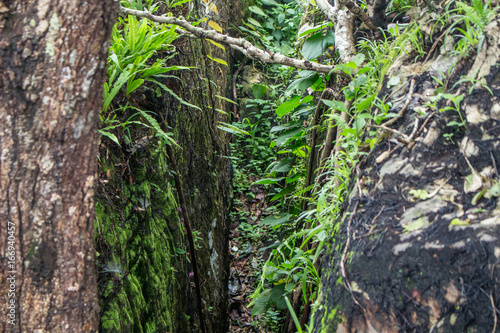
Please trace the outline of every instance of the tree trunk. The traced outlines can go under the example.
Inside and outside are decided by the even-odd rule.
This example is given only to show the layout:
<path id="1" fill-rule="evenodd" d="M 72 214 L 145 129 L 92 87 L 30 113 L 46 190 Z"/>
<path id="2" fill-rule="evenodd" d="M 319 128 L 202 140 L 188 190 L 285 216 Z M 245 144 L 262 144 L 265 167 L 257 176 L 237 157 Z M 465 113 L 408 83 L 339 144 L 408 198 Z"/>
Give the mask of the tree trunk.
<path id="1" fill-rule="evenodd" d="M 498 314 L 500 273 L 498 269 L 500 229 L 499 193 L 493 187 L 498 181 L 500 122 L 500 70 L 499 66 L 500 22 L 497 18 L 485 28 L 486 41 L 478 55 L 473 54 L 454 65 L 458 57 L 440 56 L 423 69 L 416 68 L 407 80 L 415 80 L 414 96 L 433 86 L 431 76 L 439 77 L 436 68 L 442 66 L 444 73 L 450 73 L 448 87 L 452 87 L 464 75 L 479 83 L 473 86 L 466 82 L 449 89 L 449 94 L 466 96 L 458 110 L 445 110 L 455 105 L 450 101 L 443 100 L 436 105 L 440 111 L 421 115 L 410 110 L 398 121 L 399 131 L 413 138 L 404 144 L 393 140 L 402 136 L 392 134 L 392 139 L 381 142 L 359 165 L 358 179 L 354 181 L 346 204 L 340 233 L 335 236 L 323 262 L 322 295 L 312 321 L 314 332 L 495 332 L 498 328 Z M 403 65 L 403 59 L 396 59 L 388 78 L 410 72 L 413 64 Z M 426 106 L 420 98 L 411 99 L 410 108 L 425 110 Z M 461 123 L 463 117 L 465 125 L 457 126 L 450 122 Z M 455 66 L 454 71 L 448 71 L 449 66 Z"/>
<path id="2" fill-rule="evenodd" d="M 0 331 L 27 332 L 97 332 L 99 311 L 97 296 L 94 239 L 93 187 L 96 169 L 96 133 L 101 101 L 109 38 L 116 10 L 115 2 L 111 0 L 68 0 L 64 1 L 18 0 L 5 3 L 0 1 L 0 139 L 0 220 L 2 224 L 0 231 L 1 266 L 0 295 L 3 311 L 0 321 Z"/>

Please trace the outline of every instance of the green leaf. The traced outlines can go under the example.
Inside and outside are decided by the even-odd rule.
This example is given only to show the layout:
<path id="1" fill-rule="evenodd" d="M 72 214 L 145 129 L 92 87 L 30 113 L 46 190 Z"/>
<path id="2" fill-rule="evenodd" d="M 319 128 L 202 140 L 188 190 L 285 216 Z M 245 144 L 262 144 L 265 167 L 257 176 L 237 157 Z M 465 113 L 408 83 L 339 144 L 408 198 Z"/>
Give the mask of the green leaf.
<path id="1" fill-rule="evenodd" d="M 132 74 L 131 75 L 132 66 L 130 65 L 126 70 L 122 72 L 116 81 L 112 84 L 112 88 L 108 95 L 106 97 L 105 95 L 105 100 L 103 106 L 103 111 L 107 111 L 113 99 L 116 95 L 122 86 L 128 81 Z"/>
<path id="2" fill-rule="evenodd" d="M 168 133 L 168 134 L 163 131 L 157 121 L 150 115 L 146 112 L 142 110 L 139 109 L 140 114 L 145 118 L 156 131 L 157 135 L 162 138 L 165 139 L 166 143 L 170 145 L 171 144 L 178 146 L 178 144 L 171 137 L 172 133 Z"/>
<path id="3" fill-rule="evenodd" d="M 138 88 L 144 83 L 144 79 L 138 79 L 134 80 L 129 80 L 127 84 L 127 95 L 129 94 Z"/>
<path id="4" fill-rule="evenodd" d="M 278 200 L 288 194 L 293 192 L 295 190 L 296 184 L 291 184 L 282 190 L 270 199 L 271 202 L 277 200 Z"/>
<path id="5" fill-rule="evenodd" d="M 247 19 L 250 24 L 258 27 L 262 28 L 261 24 L 259 22 L 252 18 L 249 18 Z"/>
<path id="6" fill-rule="evenodd" d="M 285 296 L 286 305 L 295 324 L 296 328 L 298 331 L 298 333 L 302 333 L 301 325 L 291 303 L 288 298 L 288 297 Z"/>
<path id="7" fill-rule="evenodd" d="M 119 146 L 121 146 L 116 136 L 112 133 L 106 131 L 100 130 L 98 130 L 99 133 L 107 137 L 117 144 Z"/>
<path id="8" fill-rule="evenodd" d="M 292 177 L 287 177 L 286 180 L 287 185 L 288 183 L 292 183 L 303 177 L 305 177 L 304 173 L 300 173 L 300 172 L 298 173 Z"/>
<path id="9" fill-rule="evenodd" d="M 306 77 L 302 78 L 300 78 L 291 83 L 286 90 L 287 91 L 292 91 L 295 89 L 301 90 L 301 91 L 306 89 L 312 86 L 318 80 L 319 76 L 317 73 L 312 73 Z"/>
<path id="10" fill-rule="evenodd" d="M 149 79 L 147 80 L 155 83 L 158 85 L 165 91 L 171 95 L 178 100 L 181 104 L 197 109 L 201 111 L 201 108 L 185 101 L 171 90 L 167 87 L 161 83 L 153 79 Z"/>
<path id="11" fill-rule="evenodd" d="M 264 184 L 275 184 L 284 179 L 284 177 L 281 177 L 277 178 L 270 178 L 260 179 L 260 180 L 253 183 L 253 185 Z"/>
<path id="12" fill-rule="evenodd" d="M 222 122 L 220 123 L 224 125 L 218 125 L 217 128 L 221 130 L 225 131 L 229 133 L 238 135 L 242 134 L 246 135 L 250 135 L 251 134 L 233 125 Z"/>
<path id="13" fill-rule="evenodd" d="M 239 104 L 225 97 L 223 97 L 219 95 L 216 95 L 214 96 L 225 101 L 233 104 L 237 105 Z"/>
<path id="14" fill-rule="evenodd" d="M 409 194 L 414 196 L 415 198 L 423 200 L 427 200 L 429 198 L 429 194 L 426 190 L 420 189 L 416 190 L 411 190 L 410 189 Z"/>
<path id="15" fill-rule="evenodd" d="M 353 57 L 351 61 L 358 67 L 360 67 L 362 63 L 363 63 L 365 59 L 365 55 L 363 53 L 359 53 L 354 57 Z"/>
<path id="16" fill-rule="evenodd" d="M 484 195 L 487 191 L 488 190 L 484 188 L 476 194 L 471 201 L 471 204 L 475 206 L 477 203 Z"/>
<path id="17" fill-rule="evenodd" d="M 500 182 L 498 182 L 491 187 L 489 191 L 489 194 L 496 197 L 500 197 Z"/>
<path id="18" fill-rule="evenodd" d="M 293 157 L 288 157 L 290 158 L 286 158 L 280 161 L 272 168 L 271 172 L 287 172 L 291 170 L 294 159 Z"/>
<path id="19" fill-rule="evenodd" d="M 272 0 L 261 0 L 261 1 L 264 5 L 271 6 L 278 6 L 278 7 L 280 6 L 276 1 Z"/>
<path id="20" fill-rule="evenodd" d="M 263 84 L 254 84 L 252 87 L 252 92 L 254 96 L 256 99 L 260 99 L 266 95 L 266 86 Z"/>
<path id="21" fill-rule="evenodd" d="M 259 8 L 255 6 L 252 6 L 248 7 L 249 10 L 254 13 L 258 15 L 264 16 L 266 17 L 267 15 Z"/>
<path id="22" fill-rule="evenodd" d="M 281 104 L 276 110 L 276 114 L 281 117 L 282 116 L 290 112 L 295 108 L 301 104 L 300 97 L 301 96 L 295 96 L 290 100 Z"/>
<path id="23" fill-rule="evenodd" d="M 289 221 L 292 216 L 291 214 L 286 214 L 282 216 L 276 215 L 271 215 L 261 221 L 261 225 L 264 225 L 275 226 L 283 224 Z"/>
<path id="24" fill-rule="evenodd" d="M 348 111 L 344 102 L 342 102 L 334 100 L 328 100 L 322 99 L 322 102 L 329 107 L 343 112 L 348 113 Z"/>
<path id="25" fill-rule="evenodd" d="M 269 302 L 271 291 L 269 290 L 264 290 L 258 297 L 253 304 L 252 312 L 252 316 L 260 315 L 265 313 L 269 308 L 270 307 Z"/>
<path id="26" fill-rule="evenodd" d="M 302 128 L 298 127 L 300 128 L 295 128 L 287 130 L 280 134 L 276 140 L 276 146 L 279 147 L 286 143 L 291 139 L 296 137 L 300 137 L 303 132 Z"/>
<path id="27" fill-rule="evenodd" d="M 359 111 L 369 110 L 370 107 L 373 101 L 377 94 L 375 93 L 365 99 L 361 99 L 361 103 L 360 101 L 355 108 Z"/>
<path id="28" fill-rule="evenodd" d="M 417 230 L 422 228 L 425 227 L 426 223 L 426 222 L 423 218 L 419 218 L 419 219 L 413 221 L 405 226 L 404 227 L 405 232 L 409 232 Z"/>
<path id="29" fill-rule="evenodd" d="M 450 225 L 454 225 L 459 226 L 469 225 L 470 223 L 470 219 L 464 220 L 462 220 L 458 218 L 454 218 L 450 223 Z"/>
<path id="30" fill-rule="evenodd" d="M 291 121 L 284 124 L 275 126 L 271 128 L 270 133 L 276 132 L 278 131 L 285 130 L 296 127 L 302 124 L 302 122 L 298 120 L 299 121 Z"/>
<path id="31" fill-rule="evenodd" d="M 325 52 L 327 48 L 334 45 L 335 41 L 334 33 L 332 31 L 328 31 L 324 37 L 321 32 L 319 32 L 306 39 L 302 48 L 302 54 L 306 60 L 311 60 L 321 55 Z"/>
<path id="32" fill-rule="evenodd" d="M 279 285 L 274 286 L 271 292 L 270 301 L 276 304 L 276 307 L 281 310 L 285 309 L 286 308 L 286 304 L 284 295 L 285 291 L 285 284 L 283 283 L 277 284 Z"/>

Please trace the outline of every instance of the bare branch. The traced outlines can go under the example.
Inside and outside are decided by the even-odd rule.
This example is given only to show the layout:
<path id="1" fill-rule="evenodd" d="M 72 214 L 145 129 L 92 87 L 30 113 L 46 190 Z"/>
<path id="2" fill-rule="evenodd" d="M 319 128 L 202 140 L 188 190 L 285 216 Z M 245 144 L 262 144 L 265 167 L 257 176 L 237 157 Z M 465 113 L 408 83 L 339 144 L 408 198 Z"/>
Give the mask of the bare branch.
<path id="1" fill-rule="evenodd" d="M 378 27 L 374 24 L 371 18 L 354 2 L 350 0 L 339 0 L 341 4 L 342 4 L 346 7 L 357 17 L 365 24 L 367 28 L 373 31 L 377 31 Z"/>
<path id="2" fill-rule="evenodd" d="M 248 41 L 242 38 L 236 38 L 225 35 L 212 30 L 207 30 L 193 26 L 182 17 L 177 18 L 164 16 L 156 16 L 147 11 L 140 11 L 127 8 L 120 6 L 119 11 L 124 14 L 147 18 L 152 21 L 160 23 L 170 24 L 180 26 L 193 35 L 199 38 L 204 38 L 213 40 L 226 45 L 241 52 L 247 57 L 267 63 L 278 64 L 293 67 L 298 69 L 309 70 L 324 73 L 331 73 L 344 76 L 349 76 L 342 71 L 338 70 L 333 70 L 334 66 L 325 65 L 304 60 L 300 60 L 288 57 L 280 53 L 275 53 L 268 50 L 263 50 L 254 46 Z"/>

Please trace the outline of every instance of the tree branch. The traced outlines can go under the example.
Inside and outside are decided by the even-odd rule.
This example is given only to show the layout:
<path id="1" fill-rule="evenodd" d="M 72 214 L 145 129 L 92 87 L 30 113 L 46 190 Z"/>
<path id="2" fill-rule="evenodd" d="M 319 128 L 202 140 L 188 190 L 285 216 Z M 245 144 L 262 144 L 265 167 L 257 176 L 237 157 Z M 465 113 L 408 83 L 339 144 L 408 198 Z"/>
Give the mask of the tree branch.
<path id="1" fill-rule="evenodd" d="M 354 2 L 350 0 L 339 0 L 341 4 L 348 8 L 350 12 L 351 12 L 357 17 L 365 24 L 367 28 L 373 31 L 377 31 L 378 27 L 374 24 L 371 18 Z"/>
<path id="2" fill-rule="evenodd" d="M 328 19 L 333 22 L 336 22 L 337 18 L 337 14 L 338 8 L 335 7 L 331 5 L 328 1 L 329 0 L 316 0 L 316 3 L 319 8 Z"/>
<path id="3" fill-rule="evenodd" d="M 354 17 L 346 10 L 341 10 L 337 12 L 337 21 L 335 24 L 335 38 L 336 48 L 342 61 L 345 63 L 349 62 L 354 56 L 356 53 L 355 45 L 353 36 L 354 26 Z"/>
<path id="4" fill-rule="evenodd" d="M 344 76 L 349 76 L 342 71 L 338 70 L 333 70 L 334 66 L 325 65 L 304 60 L 300 60 L 288 57 L 280 53 L 274 53 L 270 51 L 257 48 L 248 41 L 242 38 L 236 38 L 225 35 L 212 30 L 207 30 L 193 26 L 182 17 L 177 18 L 173 17 L 159 16 L 154 15 L 147 11 L 140 11 L 127 8 L 120 6 L 119 11 L 124 14 L 147 18 L 152 21 L 160 23 L 170 24 L 180 26 L 193 35 L 199 38 L 203 38 L 210 39 L 228 46 L 241 52 L 247 57 L 267 63 L 278 64 L 305 70 L 310 70 L 322 73 L 331 73 Z"/>

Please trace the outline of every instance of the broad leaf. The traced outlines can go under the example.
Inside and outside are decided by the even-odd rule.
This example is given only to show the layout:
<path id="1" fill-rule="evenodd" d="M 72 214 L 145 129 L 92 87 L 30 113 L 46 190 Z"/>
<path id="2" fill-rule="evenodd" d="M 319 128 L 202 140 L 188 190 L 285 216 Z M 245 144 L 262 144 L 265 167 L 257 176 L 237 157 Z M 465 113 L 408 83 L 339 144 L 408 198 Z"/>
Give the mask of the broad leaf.
<path id="1" fill-rule="evenodd" d="M 342 102 L 334 100 L 328 100 L 322 99 L 322 102 L 326 105 L 336 110 L 338 110 L 347 113 L 347 109 L 344 102 Z"/>
<path id="2" fill-rule="evenodd" d="M 254 84 L 252 87 L 252 92 L 254 96 L 256 99 L 260 99 L 265 96 L 266 92 L 266 86 L 262 84 Z"/>
<path id="3" fill-rule="evenodd" d="M 295 108 L 301 104 L 300 97 L 301 96 L 295 96 L 289 101 L 282 103 L 276 110 L 276 114 L 281 117 L 282 116 L 290 112 Z"/>
<path id="4" fill-rule="evenodd" d="M 295 158 L 290 157 L 288 158 L 286 158 L 280 161 L 275 165 L 273 167 L 271 170 L 271 172 L 287 172 L 291 170 L 294 159 Z"/>
<path id="5" fill-rule="evenodd" d="M 335 38 L 332 31 L 328 31 L 324 37 L 321 32 L 317 33 L 306 39 L 302 48 L 302 53 L 305 59 L 310 60 L 314 59 L 324 53 L 328 47 L 333 46 L 335 42 Z"/>
<path id="6" fill-rule="evenodd" d="M 284 179 L 284 177 L 281 177 L 277 178 L 270 178 L 260 179 L 260 180 L 253 183 L 253 185 L 264 184 L 275 184 Z"/>
<path id="7" fill-rule="evenodd" d="M 270 199 L 271 202 L 279 199 L 283 197 L 288 194 L 292 193 L 295 190 L 296 184 L 291 184 L 282 190 Z"/>
<path id="8" fill-rule="evenodd" d="M 258 15 L 265 16 L 267 16 L 261 9 L 255 6 L 252 6 L 248 7 L 249 10 Z"/>
<path id="9" fill-rule="evenodd" d="M 262 220 L 261 225 L 264 225 L 275 226 L 283 224 L 289 221 L 291 216 L 293 216 L 290 214 L 285 214 L 282 216 L 276 215 L 271 215 L 266 218 L 267 219 Z"/>

